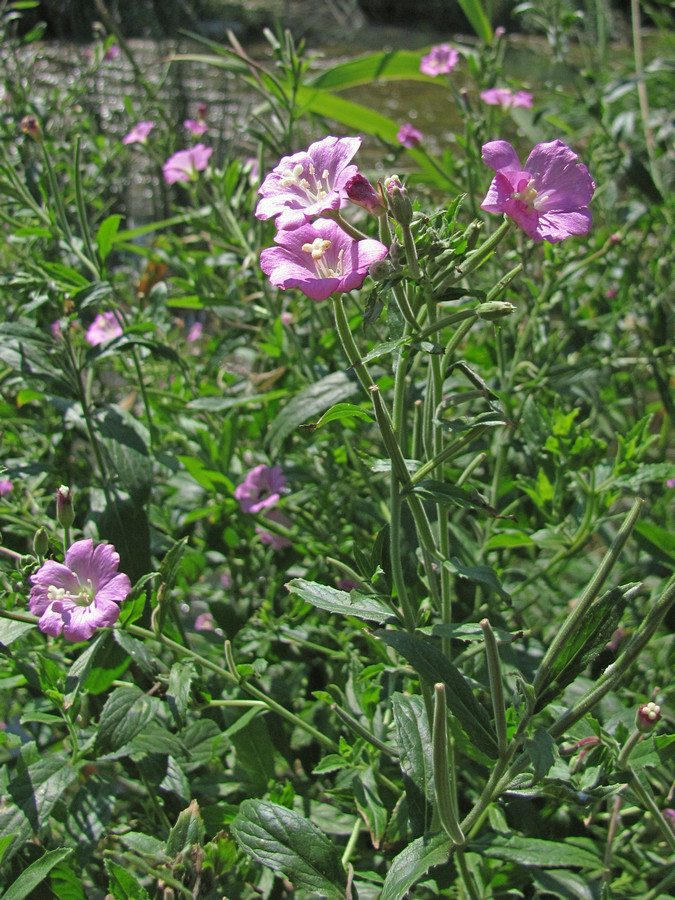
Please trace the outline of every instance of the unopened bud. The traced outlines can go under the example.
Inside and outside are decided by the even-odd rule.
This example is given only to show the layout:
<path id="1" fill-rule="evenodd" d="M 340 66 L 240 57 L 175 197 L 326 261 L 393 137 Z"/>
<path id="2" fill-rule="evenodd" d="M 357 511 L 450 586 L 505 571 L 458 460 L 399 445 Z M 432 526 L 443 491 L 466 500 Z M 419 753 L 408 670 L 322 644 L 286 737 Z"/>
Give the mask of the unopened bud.
<path id="1" fill-rule="evenodd" d="M 38 143 L 42 142 L 43 136 L 42 130 L 38 119 L 33 115 L 28 115 L 23 117 L 19 124 L 19 127 L 22 132 L 28 135 Z"/>
<path id="2" fill-rule="evenodd" d="M 489 301 L 479 305 L 477 309 L 479 317 L 486 320 L 491 321 L 507 316 L 513 312 L 516 307 L 510 303 L 505 301 Z"/>
<path id="3" fill-rule="evenodd" d="M 661 718 L 661 709 L 659 705 L 653 702 L 640 705 L 636 717 L 636 729 L 642 733 L 648 733 L 652 731 Z"/>
<path id="4" fill-rule="evenodd" d="M 47 531 L 44 527 L 40 527 L 36 532 L 33 541 L 33 547 L 35 555 L 40 559 L 43 559 L 47 552 L 49 547 L 49 539 Z"/>
<path id="5" fill-rule="evenodd" d="M 72 491 L 68 486 L 62 485 L 57 489 L 56 500 L 56 506 L 57 520 L 62 527 L 66 528 L 70 528 L 74 521 L 74 513 Z"/>
<path id="6" fill-rule="evenodd" d="M 401 225 L 405 226 L 410 225 L 413 215 L 413 208 L 406 191 L 398 176 L 393 176 L 385 180 L 385 186 L 388 196 L 390 208 L 393 216 Z"/>
<path id="7" fill-rule="evenodd" d="M 380 195 L 369 181 L 362 174 L 356 174 L 346 182 L 345 187 L 346 194 L 350 201 L 362 207 L 375 216 L 380 216 L 386 213 L 386 208 Z"/>
<path id="8" fill-rule="evenodd" d="M 390 278 L 399 271 L 393 266 L 389 260 L 384 259 L 384 260 L 375 261 L 369 268 L 369 276 L 375 281 L 384 281 Z"/>

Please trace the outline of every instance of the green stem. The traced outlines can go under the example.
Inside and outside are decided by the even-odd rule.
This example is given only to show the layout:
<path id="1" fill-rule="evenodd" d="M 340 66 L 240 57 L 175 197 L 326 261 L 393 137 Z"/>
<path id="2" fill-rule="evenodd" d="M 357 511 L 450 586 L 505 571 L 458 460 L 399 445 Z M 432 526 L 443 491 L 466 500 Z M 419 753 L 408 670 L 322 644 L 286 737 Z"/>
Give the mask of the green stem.
<path id="1" fill-rule="evenodd" d="M 366 367 L 361 361 L 360 355 L 353 339 L 347 316 L 344 308 L 343 295 L 336 293 L 333 297 L 333 305 L 336 327 L 344 350 L 350 365 L 357 376 L 364 390 L 368 391 L 376 385 Z"/>
<path id="2" fill-rule="evenodd" d="M 623 523 L 601 563 L 598 569 L 551 643 L 541 663 L 533 684 L 535 695 L 547 684 L 552 666 L 557 656 L 561 653 L 580 619 L 585 615 L 611 571 L 617 560 L 637 521 L 644 501 L 638 498 Z"/>
<path id="3" fill-rule="evenodd" d="M 291 712 L 242 678 L 238 678 L 224 667 L 212 662 L 198 653 L 166 637 L 135 625 L 127 625 L 124 629 L 133 635 L 146 640 L 155 640 L 182 656 L 188 657 L 201 666 L 219 675 L 229 684 L 238 686 L 252 697 L 264 703 L 270 709 L 295 726 L 300 728 L 324 745 L 334 751 L 338 751 L 339 747 L 334 741 L 295 714 Z"/>

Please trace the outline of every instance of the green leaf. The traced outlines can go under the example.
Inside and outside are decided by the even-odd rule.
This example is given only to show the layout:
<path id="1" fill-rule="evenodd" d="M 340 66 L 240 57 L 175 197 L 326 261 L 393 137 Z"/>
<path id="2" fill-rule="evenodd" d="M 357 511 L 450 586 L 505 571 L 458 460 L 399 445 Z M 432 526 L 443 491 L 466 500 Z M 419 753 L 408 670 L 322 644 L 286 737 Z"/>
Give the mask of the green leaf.
<path id="1" fill-rule="evenodd" d="M 361 419 L 372 420 L 374 416 L 372 412 L 350 403 L 341 403 L 334 406 L 323 414 L 316 423 L 301 426 L 312 432 L 328 422 L 356 417 Z"/>
<path id="2" fill-rule="evenodd" d="M 388 813 L 380 798 L 372 768 L 368 768 L 359 774 L 355 774 L 352 779 L 352 790 L 356 806 L 368 829 L 373 847 L 379 849 L 387 825 Z"/>
<path id="3" fill-rule="evenodd" d="M 17 640 L 25 634 L 33 630 L 37 627 L 37 623 L 27 623 L 5 619 L 0 619 L 0 645 L 4 648 L 9 647 L 13 642 Z"/>
<path id="4" fill-rule="evenodd" d="M 292 580 L 285 585 L 289 591 L 316 607 L 332 613 L 352 616 L 370 621 L 383 623 L 393 618 L 395 614 L 383 602 L 376 598 L 361 594 L 356 591 L 349 593 L 324 585 L 298 578 Z"/>
<path id="5" fill-rule="evenodd" d="M 403 900 L 412 886 L 434 867 L 445 864 L 449 858 L 454 844 L 444 831 L 430 835 L 426 835 L 410 843 L 393 861 L 385 879 L 379 900 Z"/>
<path id="6" fill-rule="evenodd" d="M 527 866 L 536 866 L 547 869 L 552 868 L 581 867 L 596 869 L 602 867 L 602 861 L 600 857 L 580 847 L 560 841 L 549 841 L 533 838 L 525 838 L 518 836 L 505 837 L 497 834 L 492 834 L 482 840 L 470 843 L 470 848 L 488 857 L 512 861 Z"/>
<path id="7" fill-rule="evenodd" d="M 170 671 L 167 695 L 167 701 L 172 714 L 177 725 L 181 728 L 184 724 L 189 702 L 191 683 L 195 673 L 195 668 L 192 661 L 175 662 Z"/>
<path id="8" fill-rule="evenodd" d="M 433 764 L 431 734 L 422 697 L 399 693 L 392 696 L 392 705 L 399 751 L 399 762 L 403 775 L 403 779 L 413 835 L 425 834 L 429 831 L 432 819 L 435 800 L 433 774 Z"/>
<path id="9" fill-rule="evenodd" d="M 449 709 L 457 718 L 472 742 L 483 752 L 494 759 L 498 756 L 496 738 L 487 712 L 478 702 L 468 684 L 457 668 L 450 662 L 434 641 L 424 636 L 391 630 L 378 630 L 374 635 L 402 655 L 431 687 L 437 682 L 444 682 L 446 689 L 446 701 Z"/>
<path id="10" fill-rule="evenodd" d="M 251 394 L 235 397 L 212 396 L 200 397 L 190 401 L 186 406 L 190 409 L 207 410 L 213 412 L 221 411 L 242 406 L 249 406 L 267 403 L 274 401 L 287 395 L 287 390 L 281 390 L 272 391 L 265 393 Z"/>
<path id="11" fill-rule="evenodd" d="M 488 19 L 482 7 L 480 0 L 458 0 L 460 6 L 469 22 L 479 38 L 483 43 L 488 44 L 492 38 L 492 30 Z"/>
<path id="12" fill-rule="evenodd" d="M 62 848 L 45 852 L 41 857 L 26 868 L 3 894 L 3 900 L 24 900 L 48 875 L 53 868 L 73 852 L 72 848 Z"/>
<path id="13" fill-rule="evenodd" d="M 228 729 L 228 735 L 235 749 L 236 757 L 236 763 L 235 770 L 240 777 L 243 775 L 256 792 L 264 793 L 270 780 L 274 778 L 275 772 L 275 749 L 270 737 L 265 715 L 259 714 L 251 717 L 250 721 L 246 721 L 244 727 L 240 727 Z M 235 723 L 239 727 L 241 720 Z"/>
<path id="14" fill-rule="evenodd" d="M 420 72 L 420 65 L 422 53 L 418 51 L 394 50 L 368 54 L 328 68 L 311 79 L 311 85 L 329 91 L 334 90 L 338 91 L 371 84 L 375 81 L 415 80 L 438 84 L 438 79 Z"/>
<path id="15" fill-rule="evenodd" d="M 157 714 L 161 705 L 157 698 L 147 696 L 143 691 L 134 686 L 123 686 L 115 689 L 106 701 L 100 716 L 96 742 L 97 749 L 104 752 L 117 750 L 133 739 Z"/>
<path id="16" fill-rule="evenodd" d="M 106 860 L 105 864 L 110 878 L 108 890 L 115 900 L 150 900 L 149 895 L 143 886 L 139 884 L 135 876 L 125 868 L 111 860 Z"/>
<path id="17" fill-rule="evenodd" d="M 576 873 L 566 869 L 539 871 L 535 869 L 532 873 L 532 879 L 534 883 L 540 890 L 542 896 L 560 897 L 564 900 L 595 900 L 596 895 L 588 879 Z"/>
<path id="18" fill-rule="evenodd" d="M 154 857 L 157 861 L 163 861 L 166 857 L 166 851 L 165 842 L 153 836 L 140 832 L 127 832 L 119 835 L 119 840 L 129 849 L 142 856 Z"/>
<path id="19" fill-rule="evenodd" d="M 551 666 L 549 682 L 537 698 L 536 709 L 541 710 L 577 678 L 599 653 L 603 651 L 619 623 L 627 603 L 626 595 L 637 586 L 630 584 L 611 589 L 592 604 L 583 617 L 579 619 Z"/>
<path id="20" fill-rule="evenodd" d="M 347 881 L 338 851 L 326 835 L 311 822 L 295 812 L 277 804 L 258 800 L 245 800 L 241 805 L 238 814 L 231 824 L 232 833 L 242 849 L 263 865 L 288 878 L 297 889 L 310 891 L 326 900 L 344 900 Z"/>
<path id="21" fill-rule="evenodd" d="M 462 577 L 479 584 L 490 591 L 497 594 L 507 605 L 511 605 L 511 598 L 509 594 L 503 587 L 494 569 L 488 565 L 464 566 L 458 558 L 454 557 L 449 560 L 444 560 L 443 565 L 452 572 Z"/>
<path id="22" fill-rule="evenodd" d="M 117 214 L 113 214 L 104 219 L 97 232 L 96 240 L 100 259 L 104 262 L 109 254 L 116 237 L 122 217 Z"/>
<path id="23" fill-rule="evenodd" d="M 195 845 L 202 845 L 205 831 L 197 800 L 192 800 L 187 808 L 181 811 L 176 823 L 170 832 L 166 844 L 166 855 L 171 858 Z"/>
<path id="24" fill-rule="evenodd" d="M 70 708 L 75 701 L 81 688 L 89 676 L 95 658 L 99 650 L 110 638 L 110 632 L 101 632 L 78 657 L 69 669 L 66 677 L 64 703 L 66 709 Z"/>
<path id="25" fill-rule="evenodd" d="M 82 878 L 80 873 L 71 866 L 65 863 L 56 865 L 50 874 L 50 884 L 53 896 L 58 900 L 87 900 L 82 885 Z"/>
<path id="26" fill-rule="evenodd" d="M 153 477 L 153 467 L 148 448 L 150 440 L 148 432 L 138 420 L 121 407 L 108 407 L 97 414 L 95 421 L 99 439 L 105 448 L 121 489 L 128 493 L 134 502 L 142 504 L 148 501 Z"/>
<path id="27" fill-rule="evenodd" d="M 278 454 L 285 439 L 302 424 L 322 413 L 326 409 L 356 394 L 361 389 L 354 375 L 339 371 L 326 376 L 299 393 L 284 407 L 271 424 L 267 435 L 267 439 L 272 457 Z"/>
<path id="28" fill-rule="evenodd" d="M 7 862 L 20 848 L 24 841 L 39 833 L 40 829 L 46 826 L 48 817 L 52 809 L 64 792 L 78 778 L 78 771 L 64 754 L 56 754 L 42 758 L 18 771 L 4 789 L 4 805 L 0 810 L 0 836 L 5 836 L 11 834 L 15 835 L 14 841 L 7 849 L 2 862 Z"/>
<path id="29" fill-rule="evenodd" d="M 558 756 L 558 752 L 557 747 L 553 739 L 544 727 L 538 727 L 535 731 L 531 738 L 526 740 L 524 746 L 532 762 L 534 772 L 533 783 L 543 779 L 555 763 Z"/>

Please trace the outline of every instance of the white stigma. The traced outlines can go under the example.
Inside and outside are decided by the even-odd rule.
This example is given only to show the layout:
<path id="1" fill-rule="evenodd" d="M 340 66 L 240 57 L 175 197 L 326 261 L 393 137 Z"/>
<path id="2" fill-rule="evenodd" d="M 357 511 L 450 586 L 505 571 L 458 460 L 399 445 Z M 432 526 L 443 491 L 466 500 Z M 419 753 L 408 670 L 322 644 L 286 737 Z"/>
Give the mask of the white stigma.
<path id="1" fill-rule="evenodd" d="M 331 241 L 318 237 L 311 243 L 305 243 L 302 247 L 303 252 L 310 253 L 315 263 L 316 270 L 319 277 L 326 278 L 339 277 L 342 270 L 342 262 L 344 250 L 339 250 L 336 270 L 328 266 L 324 258 L 326 251 L 331 247 Z"/>
<path id="2" fill-rule="evenodd" d="M 92 582 L 88 578 L 86 586 L 80 585 L 80 590 L 75 594 L 61 587 L 50 585 L 47 590 L 47 598 L 50 603 L 67 601 L 79 606 L 89 606 L 93 601 L 95 594 Z"/>
<path id="3" fill-rule="evenodd" d="M 305 176 L 305 167 L 299 162 L 291 169 L 287 169 L 281 173 L 279 183 L 280 188 L 297 188 L 305 194 L 309 203 L 313 203 L 326 197 L 330 192 L 329 180 L 330 174 L 328 169 L 324 169 L 320 178 L 316 178 L 316 171 L 311 159 L 306 169 L 310 178 Z"/>
<path id="4" fill-rule="evenodd" d="M 530 210 L 535 209 L 535 202 L 538 196 L 538 192 L 534 186 L 534 179 L 531 179 L 523 190 L 517 191 L 511 193 L 511 198 L 515 200 L 519 200 L 525 204 Z M 540 197 L 539 202 L 546 198 Z"/>

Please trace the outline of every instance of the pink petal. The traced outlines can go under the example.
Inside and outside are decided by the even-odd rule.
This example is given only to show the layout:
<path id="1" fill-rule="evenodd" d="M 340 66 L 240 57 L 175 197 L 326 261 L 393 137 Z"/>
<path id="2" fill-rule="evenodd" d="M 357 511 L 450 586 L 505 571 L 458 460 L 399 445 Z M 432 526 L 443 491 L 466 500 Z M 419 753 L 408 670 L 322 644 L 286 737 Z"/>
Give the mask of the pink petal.
<path id="1" fill-rule="evenodd" d="M 545 195 L 545 200 L 537 198 L 537 208 L 541 211 L 567 211 L 586 206 L 592 198 L 595 188 L 595 184 L 584 164 L 579 163 L 577 154 L 559 140 L 540 144 L 532 150 L 524 167 L 532 176 L 536 189 Z"/>
<path id="2" fill-rule="evenodd" d="M 486 165 L 496 171 L 507 169 L 516 170 L 520 171 L 520 164 L 515 150 L 509 142 L 501 140 L 485 143 L 482 148 L 482 159 Z"/>

